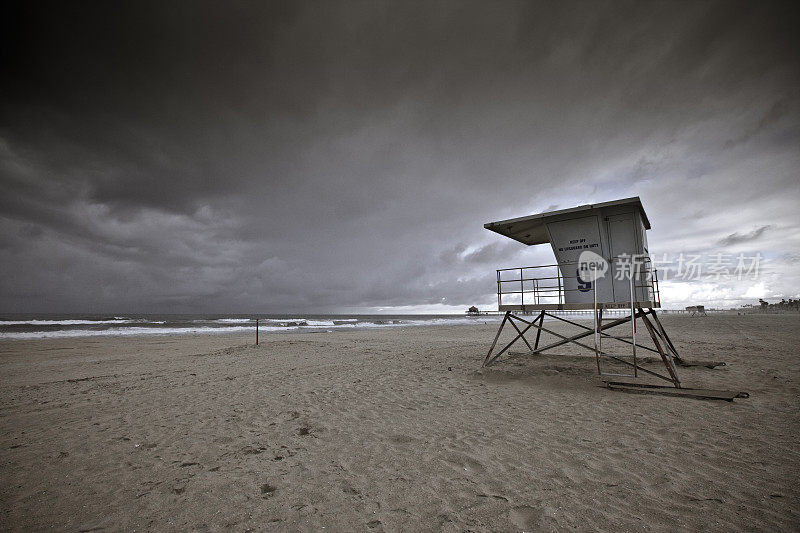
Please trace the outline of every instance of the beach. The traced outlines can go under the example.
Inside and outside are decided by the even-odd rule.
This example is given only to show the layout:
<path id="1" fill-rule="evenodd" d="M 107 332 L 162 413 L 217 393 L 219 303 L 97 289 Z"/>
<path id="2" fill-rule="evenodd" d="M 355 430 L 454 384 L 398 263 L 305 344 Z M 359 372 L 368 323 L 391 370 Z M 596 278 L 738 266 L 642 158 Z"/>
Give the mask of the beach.
<path id="1" fill-rule="evenodd" d="M 467 325 L 262 335 L 258 347 L 252 334 L 7 340 L 0 342 L 0 529 L 78 531 L 152 530 L 399 531 L 668 531 L 797 530 L 800 526 L 800 370 L 800 319 L 795 315 L 663 316 L 662 321 L 683 358 L 725 361 L 727 366 L 679 368 L 685 386 L 746 391 L 751 397 L 728 402 L 617 392 L 601 387 L 593 356 L 572 346 L 551 355 L 517 358 L 480 368 L 498 325 L 479 318 Z"/>

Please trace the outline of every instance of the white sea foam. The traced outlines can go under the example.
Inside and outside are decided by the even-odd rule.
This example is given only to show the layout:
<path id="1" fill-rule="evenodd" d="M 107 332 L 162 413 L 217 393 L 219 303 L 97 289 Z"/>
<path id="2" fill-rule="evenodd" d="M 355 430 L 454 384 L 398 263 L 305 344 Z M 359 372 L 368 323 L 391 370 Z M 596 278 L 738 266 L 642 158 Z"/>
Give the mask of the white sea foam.
<path id="1" fill-rule="evenodd" d="M 18 321 L 16 320 L 0 320 L 0 326 L 17 325 L 23 325 L 46 326 L 52 325 L 56 326 L 67 325 L 110 325 L 119 324 L 142 323 L 148 321 L 141 319 L 133 319 L 119 318 L 115 317 L 114 319 L 102 320 L 69 319 L 65 320 L 37 320 L 39 319 Z"/>
<path id="2" fill-rule="evenodd" d="M 138 326 L 112 327 L 116 325 L 135 323 L 164 325 L 166 321 L 155 321 L 147 322 L 142 319 L 120 319 L 101 321 L 79 320 L 60 320 L 0 321 L 0 326 L 13 324 L 36 325 L 105 325 L 113 326 L 100 330 L 76 329 L 67 329 L 52 331 L 20 332 L 0 332 L 0 339 L 28 339 L 115 336 L 193 335 L 246 333 L 255 331 L 255 320 L 240 318 L 230 319 L 198 320 L 193 321 L 196 325 L 185 327 L 148 327 Z M 263 333 L 279 332 L 320 331 L 331 331 L 349 329 L 370 329 L 474 324 L 475 317 L 404 318 L 390 317 L 384 318 L 372 317 L 362 321 L 355 318 L 332 319 L 328 320 L 295 318 L 281 319 L 260 319 L 259 331 Z M 199 322 L 229 324 L 220 326 L 200 325 Z M 489 321 L 497 321 L 500 317 L 480 317 Z"/>
<path id="3" fill-rule="evenodd" d="M 393 327 L 416 326 L 430 326 L 453 325 L 465 325 L 471 323 L 469 319 L 464 317 L 455 317 L 451 318 L 417 319 L 395 319 L 377 320 L 373 322 L 364 323 L 363 326 L 371 328 Z"/>
<path id="4" fill-rule="evenodd" d="M 111 328 L 104 330 L 68 330 L 33 332 L 18 332 L 0 333 L 0 339 L 32 339 L 110 336 L 145 336 L 164 335 L 209 334 L 242 333 L 254 331 L 254 327 L 238 326 L 229 326 L 227 327 L 204 327 L 170 328 L 133 327 L 117 328 Z M 286 328 L 264 328 L 265 331 L 280 331 Z"/>
<path id="5" fill-rule="evenodd" d="M 306 325 L 309 326 L 333 326 L 335 325 L 334 321 L 330 320 L 305 320 Z"/>

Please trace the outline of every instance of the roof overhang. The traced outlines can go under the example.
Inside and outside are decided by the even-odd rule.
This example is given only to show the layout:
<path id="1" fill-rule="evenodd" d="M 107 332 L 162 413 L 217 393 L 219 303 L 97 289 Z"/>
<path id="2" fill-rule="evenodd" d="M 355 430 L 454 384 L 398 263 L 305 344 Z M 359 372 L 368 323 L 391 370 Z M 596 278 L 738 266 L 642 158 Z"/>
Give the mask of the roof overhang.
<path id="1" fill-rule="evenodd" d="M 485 228 L 527 245 L 543 244 L 549 242 L 546 224 L 556 218 L 565 219 L 564 215 L 578 215 L 584 212 L 597 209 L 630 205 L 635 206 L 641 214 L 646 229 L 650 229 L 650 224 L 639 197 L 634 197 L 595 204 L 584 205 L 572 208 L 541 213 L 522 217 L 484 224 Z"/>

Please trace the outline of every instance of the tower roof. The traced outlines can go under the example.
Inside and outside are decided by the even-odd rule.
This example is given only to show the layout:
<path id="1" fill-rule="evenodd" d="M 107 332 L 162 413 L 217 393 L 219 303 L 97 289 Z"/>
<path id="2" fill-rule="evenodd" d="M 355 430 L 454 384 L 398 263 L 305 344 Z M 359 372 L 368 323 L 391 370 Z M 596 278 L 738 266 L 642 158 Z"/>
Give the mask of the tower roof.
<path id="1" fill-rule="evenodd" d="M 637 195 L 636 197 L 627 198 L 595 204 L 591 204 L 565 209 L 540 213 L 527 216 L 483 224 L 485 228 L 527 245 L 543 244 L 549 242 L 548 236 L 545 224 L 556 217 L 563 218 L 563 215 L 574 214 L 578 215 L 583 212 L 603 208 L 630 205 L 637 207 L 641 214 L 646 229 L 650 229 L 650 224 L 640 199 Z"/>

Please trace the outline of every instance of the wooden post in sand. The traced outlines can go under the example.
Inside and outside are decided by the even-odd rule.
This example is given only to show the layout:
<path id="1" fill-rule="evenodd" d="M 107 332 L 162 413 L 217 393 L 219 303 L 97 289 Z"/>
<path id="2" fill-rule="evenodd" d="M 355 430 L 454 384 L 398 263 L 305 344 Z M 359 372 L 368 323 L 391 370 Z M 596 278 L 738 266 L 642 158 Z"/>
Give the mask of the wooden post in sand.
<path id="1" fill-rule="evenodd" d="M 259 319 L 256 319 L 256 345 L 260 344 L 259 343 Z"/>

